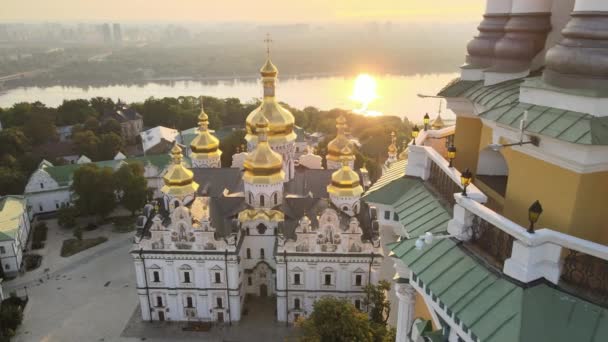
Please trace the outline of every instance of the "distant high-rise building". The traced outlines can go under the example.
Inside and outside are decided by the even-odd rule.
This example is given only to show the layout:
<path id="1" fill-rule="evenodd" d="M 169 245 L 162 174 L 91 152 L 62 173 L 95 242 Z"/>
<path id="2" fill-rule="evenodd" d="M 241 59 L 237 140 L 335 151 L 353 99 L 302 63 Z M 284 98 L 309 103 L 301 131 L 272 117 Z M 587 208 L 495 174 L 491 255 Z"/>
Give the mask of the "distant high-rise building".
<path id="1" fill-rule="evenodd" d="M 121 27 L 119 23 L 114 23 L 113 26 L 113 37 L 114 43 L 118 44 L 122 43 L 122 39 L 123 40 Z"/>
<path id="2" fill-rule="evenodd" d="M 112 42 L 112 35 L 110 27 L 111 26 L 107 23 L 106 23 L 101 26 L 101 29 L 103 36 L 104 43 L 109 44 Z"/>

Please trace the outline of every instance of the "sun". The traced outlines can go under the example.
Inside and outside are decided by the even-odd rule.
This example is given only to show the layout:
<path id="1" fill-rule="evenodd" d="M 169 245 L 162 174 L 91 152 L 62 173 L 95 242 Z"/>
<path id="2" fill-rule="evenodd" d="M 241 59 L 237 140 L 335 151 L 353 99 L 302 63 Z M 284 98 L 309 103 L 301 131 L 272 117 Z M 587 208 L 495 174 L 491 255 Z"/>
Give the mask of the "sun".
<path id="1" fill-rule="evenodd" d="M 354 86 L 353 93 L 350 97 L 350 99 L 357 102 L 361 105 L 360 109 L 355 110 L 355 112 L 369 116 L 376 116 L 381 115 L 381 113 L 368 110 L 369 104 L 379 97 L 376 92 L 377 85 L 376 81 L 373 77 L 367 74 L 359 74 L 355 80 Z"/>
<path id="2" fill-rule="evenodd" d="M 378 97 L 376 91 L 377 85 L 375 79 L 371 76 L 367 74 L 359 74 L 355 80 L 354 88 L 353 93 L 350 98 L 355 101 L 359 102 L 365 108 L 374 100 Z"/>

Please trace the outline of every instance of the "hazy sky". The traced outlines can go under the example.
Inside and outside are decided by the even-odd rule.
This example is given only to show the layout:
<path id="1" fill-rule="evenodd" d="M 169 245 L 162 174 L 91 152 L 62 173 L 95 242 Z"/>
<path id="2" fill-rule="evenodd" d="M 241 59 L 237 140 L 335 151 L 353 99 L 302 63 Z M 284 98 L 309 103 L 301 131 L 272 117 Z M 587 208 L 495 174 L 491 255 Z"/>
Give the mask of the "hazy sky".
<path id="1" fill-rule="evenodd" d="M 314 22 L 318 21 L 351 20 L 443 20 L 451 21 L 467 20 L 479 20 L 483 11 L 485 0 L 1 0 L 0 21 L 76 21 L 99 20 L 142 21 L 214 21 Z"/>

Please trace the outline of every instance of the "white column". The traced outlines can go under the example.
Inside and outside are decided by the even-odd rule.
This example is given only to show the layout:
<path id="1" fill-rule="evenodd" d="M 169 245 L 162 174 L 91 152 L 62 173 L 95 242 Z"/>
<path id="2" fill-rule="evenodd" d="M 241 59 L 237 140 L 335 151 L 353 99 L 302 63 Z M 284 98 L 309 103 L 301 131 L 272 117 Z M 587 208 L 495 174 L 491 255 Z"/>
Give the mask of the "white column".
<path id="1" fill-rule="evenodd" d="M 410 284 L 396 284 L 395 289 L 396 294 L 399 300 L 398 309 L 396 342 L 406 342 L 410 341 L 409 336 L 415 313 L 415 305 L 416 291 Z"/>

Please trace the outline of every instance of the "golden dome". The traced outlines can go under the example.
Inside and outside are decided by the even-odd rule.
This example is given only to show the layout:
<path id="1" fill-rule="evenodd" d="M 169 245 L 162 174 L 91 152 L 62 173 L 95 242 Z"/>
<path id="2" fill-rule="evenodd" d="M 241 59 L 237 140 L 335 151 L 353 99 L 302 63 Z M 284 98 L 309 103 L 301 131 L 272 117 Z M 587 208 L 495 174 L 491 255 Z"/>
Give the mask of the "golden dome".
<path id="1" fill-rule="evenodd" d="M 168 168 L 163 178 L 165 184 L 160 190 L 165 194 L 171 196 L 184 196 L 194 194 L 200 185 L 193 180 L 193 172 L 184 166 L 182 161 L 183 159 L 182 150 L 176 142 L 171 150 L 171 152 L 173 163 Z"/>
<path id="2" fill-rule="evenodd" d="M 437 117 L 432 123 L 431 126 L 432 129 L 440 129 L 446 126 L 445 125 L 445 124 L 439 113 Z"/>
<path id="3" fill-rule="evenodd" d="M 360 183 L 360 179 L 358 174 L 350 168 L 349 163 L 350 159 L 347 157 L 353 154 L 349 147 L 344 147 L 341 152 L 342 156 L 341 159 L 342 163 L 342 167 L 333 173 L 331 179 L 331 184 L 327 186 L 327 192 L 332 195 L 338 197 L 354 197 L 359 196 L 363 193 L 363 189 Z"/>
<path id="4" fill-rule="evenodd" d="M 268 184 L 283 182 L 285 175 L 283 168 L 283 161 L 281 155 L 272 150 L 267 140 L 269 121 L 262 115 L 257 118 L 255 127 L 257 134 L 258 142 L 254 150 L 248 154 L 244 162 L 244 180 L 249 183 Z"/>
<path id="5" fill-rule="evenodd" d="M 261 75 L 264 77 L 276 77 L 278 73 L 278 69 L 271 61 L 268 57 L 265 63 L 260 70 Z"/>
<path id="6" fill-rule="evenodd" d="M 295 121 L 294 117 L 290 111 L 284 108 L 277 102 L 274 91 L 275 87 L 276 77 L 278 73 L 277 69 L 268 58 L 266 62 L 260 71 L 263 78 L 264 95 L 262 103 L 247 116 L 246 123 L 247 134 L 245 138 L 248 142 L 257 143 L 257 136 L 255 123 L 259 121 L 259 116 L 264 116 L 269 122 L 268 140 L 272 145 L 295 141 L 296 135 L 293 131 Z"/>
<path id="7" fill-rule="evenodd" d="M 391 143 L 388 148 L 388 152 L 389 154 L 393 154 L 397 153 L 396 138 L 394 130 L 392 133 L 391 131 Z"/>
<path id="8" fill-rule="evenodd" d="M 202 97 L 201 100 L 201 112 L 198 117 L 199 121 L 199 132 L 195 138 L 192 141 L 190 145 L 192 153 L 192 158 L 199 159 L 207 159 L 212 157 L 216 158 L 221 156 L 222 152 L 219 149 L 219 140 L 209 132 L 208 127 L 209 123 L 208 116 L 205 112 L 203 106 Z"/>
<path id="9" fill-rule="evenodd" d="M 346 118 L 341 114 L 336 120 L 337 135 L 333 140 L 329 142 L 327 148 L 328 152 L 326 157 L 328 161 L 329 160 L 337 162 L 341 160 L 343 156 L 342 152 L 346 147 L 350 153 L 348 156 L 350 161 L 355 158 L 352 155 L 353 145 L 352 141 L 346 137 L 345 133 L 344 133 L 347 127 L 346 122 Z"/>

